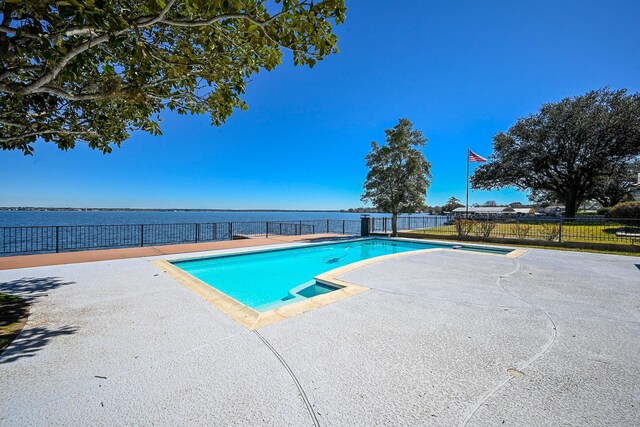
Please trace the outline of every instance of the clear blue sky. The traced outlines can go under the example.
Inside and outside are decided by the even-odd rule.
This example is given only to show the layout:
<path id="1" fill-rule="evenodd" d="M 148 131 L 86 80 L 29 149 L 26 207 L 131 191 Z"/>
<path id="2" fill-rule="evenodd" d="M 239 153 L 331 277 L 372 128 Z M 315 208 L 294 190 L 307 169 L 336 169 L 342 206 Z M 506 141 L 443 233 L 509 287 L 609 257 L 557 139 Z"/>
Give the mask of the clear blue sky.
<path id="1" fill-rule="evenodd" d="M 15 152 L 0 152 L 0 205 L 105 207 L 258 208 L 338 209 L 361 206 L 359 198 L 366 171 L 363 159 L 373 140 L 384 141 L 384 129 L 394 126 L 399 117 L 407 117 L 430 138 L 425 153 L 432 164 L 433 182 L 426 201 L 430 205 L 443 204 L 452 194 L 464 200 L 467 145 L 482 156 L 490 155 L 493 135 L 508 128 L 519 117 L 532 113 L 544 102 L 552 102 L 607 85 L 636 92 L 640 90 L 640 1 L 634 0 L 513 1 L 347 0 L 348 11 L 346 23 L 337 29 L 341 53 L 328 58 L 311 70 L 292 66 L 289 60 L 273 72 L 261 72 L 247 88 L 248 112 L 237 112 L 222 128 L 211 127 L 207 116 L 163 115 L 162 138 L 138 133 L 107 157 L 83 146 L 65 153 L 39 142 L 32 158 Z M 499 202 L 526 201 L 526 196 L 511 189 L 497 192 L 472 192 L 471 203 L 492 199 Z"/>

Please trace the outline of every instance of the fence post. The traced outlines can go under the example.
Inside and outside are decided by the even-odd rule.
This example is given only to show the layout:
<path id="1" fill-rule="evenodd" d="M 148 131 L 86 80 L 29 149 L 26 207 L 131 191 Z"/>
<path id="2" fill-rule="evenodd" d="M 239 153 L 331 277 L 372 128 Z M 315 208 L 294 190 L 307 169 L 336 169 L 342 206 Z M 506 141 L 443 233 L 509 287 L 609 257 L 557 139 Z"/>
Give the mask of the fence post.
<path id="1" fill-rule="evenodd" d="M 559 227 L 559 242 L 562 242 L 563 227 L 563 223 L 564 219 L 563 217 L 560 218 Z"/>
<path id="2" fill-rule="evenodd" d="M 327 218 L 326 225 L 327 225 L 326 230 L 327 228 L 326 232 L 328 235 L 329 231 L 329 221 Z"/>
<path id="3" fill-rule="evenodd" d="M 59 226 L 56 226 L 56 235 L 55 233 L 56 239 L 56 253 L 60 252 L 59 251 Z"/>
<path id="4" fill-rule="evenodd" d="M 347 234 L 345 232 L 345 220 L 343 220 L 342 229 L 342 233 L 343 235 Z"/>
<path id="5" fill-rule="evenodd" d="M 369 215 L 361 215 L 361 237 L 368 237 L 370 234 L 370 219 Z"/>
<path id="6" fill-rule="evenodd" d="M 269 236 L 269 223 L 270 222 L 266 221 L 266 232 L 265 234 L 267 239 Z"/>
<path id="7" fill-rule="evenodd" d="M 140 235 L 140 246 L 143 247 L 144 245 L 144 224 L 141 224 Z"/>
<path id="8" fill-rule="evenodd" d="M 195 243 L 198 243 L 199 239 L 200 224 L 198 223 L 196 223 L 195 226 L 196 226 L 195 237 Z"/>
<path id="9" fill-rule="evenodd" d="M 229 240 L 233 240 L 233 222 L 229 222 L 228 225 Z"/>

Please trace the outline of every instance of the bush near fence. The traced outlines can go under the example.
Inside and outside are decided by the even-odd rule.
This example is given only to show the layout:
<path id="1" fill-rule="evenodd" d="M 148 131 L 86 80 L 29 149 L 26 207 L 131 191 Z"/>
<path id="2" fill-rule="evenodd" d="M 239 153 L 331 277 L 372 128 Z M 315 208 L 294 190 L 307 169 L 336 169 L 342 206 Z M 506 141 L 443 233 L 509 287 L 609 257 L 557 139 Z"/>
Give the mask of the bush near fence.
<path id="1" fill-rule="evenodd" d="M 530 246 L 559 247 L 571 249 L 584 249 L 598 251 L 630 253 L 636 253 L 640 254 L 640 244 L 628 244 L 597 242 L 557 241 L 540 240 L 509 238 L 497 238 L 491 237 L 487 238 L 474 236 L 465 236 L 461 237 L 453 235 L 433 235 L 418 233 L 414 231 L 406 231 L 398 233 L 398 237 L 413 238 L 431 239 L 472 242 L 479 242 L 503 245 L 519 245 Z"/>
<path id="2" fill-rule="evenodd" d="M 419 218 L 414 218 L 412 222 L 418 226 L 400 228 L 407 235 L 427 235 L 433 237 L 447 237 L 468 240 L 472 238 L 489 239 L 494 242 L 519 240 L 525 243 L 540 242 L 567 242 L 593 244 L 619 245 L 621 250 L 628 249 L 623 247 L 640 246 L 640 225 L 637 219 L 617 218 L 606 218 L 602 216 L 584 216 L 574 218 L 544 217 L 529 217 L 513 218 L 501 217 L 449 218 L 427 227 L 420 227 Z"/>
<path id="3" fill-rule="evenodd" d="M 623 218 L 628 221 L 630 225 L 636 226 L 640 226 L 640 202 L 633 201 L 631 202 L 623 202 L 618 204 L 613 207 L 607 212 L 607 216 L 618 218 Z"/>

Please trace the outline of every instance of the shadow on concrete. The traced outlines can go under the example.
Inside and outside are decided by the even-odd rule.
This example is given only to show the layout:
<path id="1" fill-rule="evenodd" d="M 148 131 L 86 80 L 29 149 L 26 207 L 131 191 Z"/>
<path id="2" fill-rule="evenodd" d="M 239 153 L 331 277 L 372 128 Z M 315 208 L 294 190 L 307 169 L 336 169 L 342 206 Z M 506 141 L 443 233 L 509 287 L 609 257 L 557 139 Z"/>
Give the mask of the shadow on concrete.
<path id="1" fill-rule="evenodd" d="M 74 334 L 78 328 L 66 326 L 55 329 L 51 329 L 40 327 L 30 328 L 23 330 L 7 349 L 0 355 L 0 364 L 5 363 L 10 363 L 25 357 L 32 357 L 45 346 L 48 344 L 51 339 L 60 336 Z"/>
<path id="2" fill-rule="evenodd" d="M 30 277 L 23 278 L 8 282 L 0 283 L 0 293 L 5 293 L 19 296 L 30 303 L 43 296 L 47 296 L 46 292 L 50 291 L 59 287 L 73 284 L 76 282 L 67 282 L 63 281 L 58 277 L 44 277 L 40 278 Z"/>
<path id="3" fill-rule="evenodd" d="M 0 337 L 3 337 L 5 331 L 4 329 L 17 322 L 19 322 L 27 317 L 29 310 L 29 306 L 23 298 L 12 296 L 0 296 Z M 0 343 L 0 350 L 2 347 Z"/>
<path id="4" fill-rule="evenodd" d="M 64 281 L 57 277 L 27 277 L 8 282 L 0 283 L 0 292 L 20 297 L 25 304 L 20 306 L 16 305 L 14 313 L 5 313 L 8 319 L 9 314 L 14 314 L 10 318 L 13 322 L 27 315 L 29 306 L 39 299 L 48 296 L 47 292 L 63 286 L 74 284 L 75 282 Z M 56 329 L 43 327 L 24 328 L 18 335 L 0 355 L 0 363 L 10 363 L 24 357 L 32 357 L 48 343 L 52 338 L 63 335 L 69 335 L 75 333 L 77 329 L 73 327 L 65 326 Z"/>

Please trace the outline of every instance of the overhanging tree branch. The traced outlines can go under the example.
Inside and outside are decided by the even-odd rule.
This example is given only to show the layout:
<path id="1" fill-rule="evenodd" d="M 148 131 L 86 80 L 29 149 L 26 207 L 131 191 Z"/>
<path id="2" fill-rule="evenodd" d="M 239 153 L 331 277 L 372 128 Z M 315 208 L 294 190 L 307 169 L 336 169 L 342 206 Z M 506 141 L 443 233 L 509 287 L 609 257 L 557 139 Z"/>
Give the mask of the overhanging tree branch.
<path id="1" fill-rule="evenodd" d="M 81 131 L 59 130 L 44 130 L 38 131 L 30 132 L 14 135 L 4 137 L 0 137 L 0 143 L 4 144 L 25 139 L 26 138 L 36 137 L 44 135 L 51 135 L 55 134 L 70 135 L 87 136 L 96 137 L 99 135 L 95 132 L 89 131 Z"/>
<path id="2" fill-rule="evenodd" d="M 29 154 L 35 134 L 64 148 L 72 147 L 75 141 L 91 133 L 83 133 L 82 129 L 99 129 L 99 135 L 88 144 L 107 152 L 110 144 L 118 145 L 129 136 L 131 129 L 159 133 L 158 114 L 164 106 L 182 113 L 210 113 L 212 124 L 221 125 L 235 109 L 244 109 L 245 105 L 241 98 L 252 75 L 262 69 L 272 69 L 280 63 L 283 49 L 294 51 L 294 64 L 310 65 L 336 51 L 332 23 L 343 22 L 345 8 L 342 0 L 288 1 L 280 3 L 282 9 L 271 15 L 261 0 L 243 0 L 243 10 L 238 10 L 235 4 L 201 5 L 198 1 L 185 7 L 185 0 L 168 0 L 159 8 L 156 0 L 111 0 L 98 7 L 88 3 L 80 8 L 76 2 L 43 3 L 39 0 L 21 0 L 19 10 L 13 3 L 3 2 L 0 32 L 0 116 L 11 123 L 0 126 L 0 139 L 0 148 L 20 149 Z M 71 133 L 58 137 L 55 130 L 65 127 Z"/>
<path id="3" fill-rule="evenodd" d="M 270 23 L 274 21 L 279 17 L 284 15 L 284 13 L 278 13 L 265 20 L 259 20 L 247 14 L 227 14 L 216 16 L 206 20 L 192 20 L 194 21 L 184 20 L 161 19 L 157 22 L 171 26 L 188 28 L 208 26 L 226 19 L 242 19 L 263 28 Z"/>

